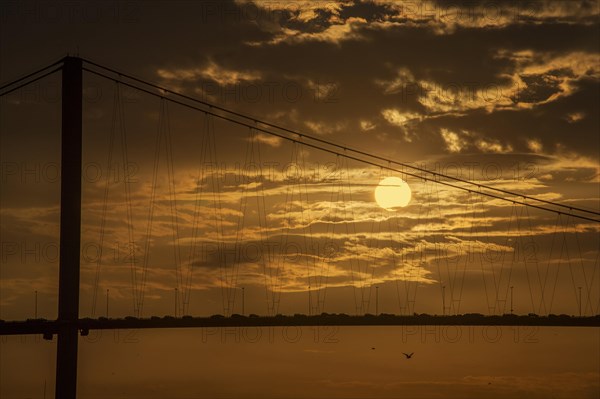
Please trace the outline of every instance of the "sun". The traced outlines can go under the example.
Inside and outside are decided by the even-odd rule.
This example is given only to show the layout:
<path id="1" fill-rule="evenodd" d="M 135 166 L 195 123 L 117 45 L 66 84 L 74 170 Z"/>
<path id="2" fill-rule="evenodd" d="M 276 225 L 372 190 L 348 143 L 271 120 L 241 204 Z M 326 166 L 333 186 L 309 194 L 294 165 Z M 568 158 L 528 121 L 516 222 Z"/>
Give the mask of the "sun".
<path id="1" fill-rule="evenodd" d="M 387 177 L 380 181 L 375 190 L 375 199 L 378 205 L 383 208 L 392 211 L 396 208 L 400 207 L 404 207 L 408 205 L 411 199 L 412 191 L 405 181 L 398 177 Z"/>

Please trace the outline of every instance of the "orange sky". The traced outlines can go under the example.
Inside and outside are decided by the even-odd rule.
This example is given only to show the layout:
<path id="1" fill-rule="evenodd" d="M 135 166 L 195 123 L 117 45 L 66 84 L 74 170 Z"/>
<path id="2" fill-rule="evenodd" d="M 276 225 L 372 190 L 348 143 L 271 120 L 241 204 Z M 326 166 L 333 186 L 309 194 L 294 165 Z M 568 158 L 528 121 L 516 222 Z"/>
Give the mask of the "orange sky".
<path id="1" fill-rule="evenodd" d="M 244 286 L 248 313 L 305 312 L 329 312 L 361 313 L 374 311 L 374 285 L 380 285 L 381 310 L 389 313 L 458 312 L 504 313 L 509 309 L 509 287 L 514 286 L 514 307 L 518 313 L 577 313 L 581 286 L 583 314 L 597 314 L 600 303 L 598 265 L 598 225 L 493 200 L 338 157 L 204 116 L 173 104 L 163 109 L 157 99 L 121 86 L 119 104 L 115 106 L 115 85 L 86 73 L 84 95 L 84 141 L 81 315 L 100 314 L 105 304 L 105 289 L 110 289 L 113 315 L 135 314 L 144 296 L 144 315 L 173 313 L 175 287 L 180 295 L 179 313 L 202 314 L 241 312 L 240 291 Z M 588 2 L 538 2 L 527 6 L 507 3 L 498 8 L 464 4 L 454 9 L 434 0 L 420 3 L 350 2 L 275 3 L 201 3 L 166 10 L 159 4 L 126 7 L 115 17 L 103 8 L 98 21 L 108 36 L 97 42 L 93 22 L 67 16 L 68 5 L 52 20 L 42 4 L 29 15 L 16 5 L 7 5 L 3 36 L 15 38 L 3 44 L 3 82 L 74 48 L 76 38 L 81 54 L 171 88 L 326 139 L 431 170 L 547 200 L 598 210 L 598 94 L 597 7 Z M 2 101 L 2 263 L 0 312 L 4 320 L 31 317 L 34 290 L 39 291 L 41 317 L 55 318 L 57 280 L 59 119 L 58 76 L 52 76 L 31 88 L 7 95 Z M 392 174 L 404 178 L 414 192 L 409 206 L 389 213 L 374 202 L 373 191 L 379 180 Z M 158 37 L 153 27 L 159 16 L 169 34 Z M 186 24 L 195 27 L 186 40 L 176 39 Z M 137 51 L 140 42 L 151 43 L 156 52 Z M 127 152 L 121 150 L 121 132 L 126 132 Z M 49 37 L 46 46 L 34 41 L 41 35 Z M 128 184 L 122 165 L 130 163 Z M 28 34 L 17 35 L 20 20 Z M 23 55 L 17 47 L 37 49 Z M 98 263 L 100 241 L 105 253 Z M 149 278 L 142 289 L 144 268 Z"/>

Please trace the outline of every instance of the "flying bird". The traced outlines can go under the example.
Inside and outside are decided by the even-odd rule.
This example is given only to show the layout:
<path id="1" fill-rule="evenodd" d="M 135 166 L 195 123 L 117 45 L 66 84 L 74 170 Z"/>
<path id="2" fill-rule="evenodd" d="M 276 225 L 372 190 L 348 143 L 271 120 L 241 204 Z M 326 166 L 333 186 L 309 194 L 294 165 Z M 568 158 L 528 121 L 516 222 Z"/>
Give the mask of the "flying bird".
<path id="1" fill-rule="evenodd" d="M 404 354 L 407 360 L 408 359 L 412 358 L 412 357 L 414 354 L 414 352 L 413 352 L 409 354 L 403 352 L 403 356 Z"/>

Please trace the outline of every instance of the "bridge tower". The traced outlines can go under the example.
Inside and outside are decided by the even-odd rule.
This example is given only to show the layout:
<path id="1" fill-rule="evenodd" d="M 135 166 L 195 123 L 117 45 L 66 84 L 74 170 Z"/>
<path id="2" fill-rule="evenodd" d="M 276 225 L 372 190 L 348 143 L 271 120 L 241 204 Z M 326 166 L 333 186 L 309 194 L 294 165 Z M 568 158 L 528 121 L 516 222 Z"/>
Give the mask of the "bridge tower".
<path id="1" fill-rule="evenodd" d="M 78 332 L 80 273 L 81 192 L 82 180 L 82 59 L 74 57 L 64 57 L 62 72 L 62 110 L 61 145 L 61 186 L 60 209 L 60 257 L 59 270 L 58 333 L 55 398 L 66 399 L 75 399 L 77 387 Z"/>

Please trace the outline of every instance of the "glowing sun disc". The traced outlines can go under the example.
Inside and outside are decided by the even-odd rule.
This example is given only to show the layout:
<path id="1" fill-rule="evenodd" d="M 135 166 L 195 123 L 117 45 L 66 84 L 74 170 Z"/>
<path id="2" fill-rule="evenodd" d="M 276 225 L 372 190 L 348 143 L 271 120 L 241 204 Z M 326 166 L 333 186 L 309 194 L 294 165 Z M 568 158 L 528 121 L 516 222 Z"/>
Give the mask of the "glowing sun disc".
<path id="1" fill-rule="evenodd" d="M 394 210 L 394 208 L 403 207 L 407 206 L 411 199 L 412 191 L 405 181 L 398 177 L 388 177 L 382 180 L 381 180 L 375 190 L 375 199 L 378 205 L 383 208 L 389 210 Z"/>

